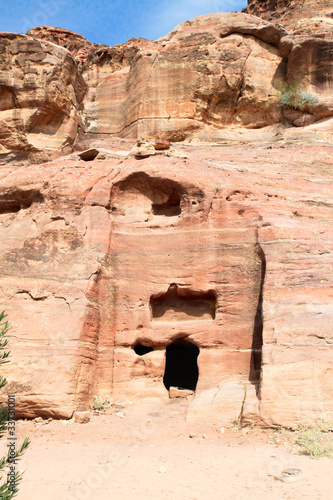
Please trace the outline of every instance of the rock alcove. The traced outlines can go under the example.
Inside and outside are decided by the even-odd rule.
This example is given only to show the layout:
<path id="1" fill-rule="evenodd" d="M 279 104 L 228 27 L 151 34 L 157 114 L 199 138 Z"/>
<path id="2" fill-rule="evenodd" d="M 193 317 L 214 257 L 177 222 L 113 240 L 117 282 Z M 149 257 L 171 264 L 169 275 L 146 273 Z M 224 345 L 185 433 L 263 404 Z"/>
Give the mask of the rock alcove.
<path id="1" fill-rule="evenodd" d="M 156 321 L 176 321 L 204 319 L 215 319 L 216 305 L 216 296 L 214 291 L 210 290 L 206 292 L 202 292 L 179 288 L 176 284 L 171 284 L 167 292 L 162 294 L 158 294 L 151 297 L 150 304 L 152 319 Z"/>

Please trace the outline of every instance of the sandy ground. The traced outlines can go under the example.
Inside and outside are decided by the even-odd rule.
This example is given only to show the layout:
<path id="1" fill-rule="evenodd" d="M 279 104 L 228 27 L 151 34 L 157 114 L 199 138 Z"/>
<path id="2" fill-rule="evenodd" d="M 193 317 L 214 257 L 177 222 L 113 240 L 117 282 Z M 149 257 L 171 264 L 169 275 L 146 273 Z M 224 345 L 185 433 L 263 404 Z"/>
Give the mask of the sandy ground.
<path id="1" fill-rule="evenodd" d="M 168 499 L 191 500 L 304 499 L 333 499 L 333 460 L 322 458 L 316 460 L 297 454 L 298 447 L 293 443 L 293 436 L 270 430 L 262 430 L 258 428 L 221 428 L 208 423 L 192 424 L 185 422 L 186 400 L 170 400 L 168 404 L 138 403 L 110 410 L 110 414 L 92 415 L 91 423 L 79 424 L 72 421 L 55 421 L 45 424 L 28 421 L 17 421 L 16 432 L 19 442 L 24 437 L 30 437 L 31 444 L 20 464 L 20 468 L 26 471 L 16 500 L 101 500 Z M 298 468 L 305 474 L 299 481 L 285 483 L 278 479 L 283 469 Z M 2 452 L 6 444 L 5 436 L 1 441 Z"/>

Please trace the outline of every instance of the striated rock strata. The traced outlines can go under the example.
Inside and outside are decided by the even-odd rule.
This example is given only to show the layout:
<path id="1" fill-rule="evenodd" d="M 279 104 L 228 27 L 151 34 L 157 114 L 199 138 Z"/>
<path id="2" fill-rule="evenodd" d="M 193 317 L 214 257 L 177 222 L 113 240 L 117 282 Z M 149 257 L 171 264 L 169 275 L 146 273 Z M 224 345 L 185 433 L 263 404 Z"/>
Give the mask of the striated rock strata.
<path id="1" fill-rule="evenodd" d="M 0 155 L 5 161 L 20 160 L 41 161 L 85 147 L 85 139 L 95 137 L 153 138 L 177 141 L 217 141 L 254 142 L 288 137 L 296 125 L 305 136 L 309 133 L 318 139 L 332 140 L 331 122 L 333 112 L 332 89 L 332 19 L 327 17 L 301 20 L 290 33 L 279 25 L 275 25 L 252 15 L 239 13 L 222 13 L 198 17 L 182 23 L 166 36 L 156 41 L 133 39 L 114 47 L 92 44 L 80 35 L 58 28 L 40 27 L 30 30 L 27 35 L 1 34 L 0 111 Z M 281 85 L 296 84 L 307 97 L 304 106 L 280 106 Z M 317 126 L 311 129 L 306 128 L 316 122 Z"/>
<path id="2" fill-rule="evenodd" d="M 287 32 L 255 17 L 239 14 L 216 14 L 199 17 L 178 25 L 168 36 L 156 41 L 142 41 L 140 46 L 135 39 L 117 47 L 120 55 L 101 49 L 84 72 L 84 76 L 90 87 L 85 103 L 88 130 L 95 133 L 107 133 L 125 137 L 158 136 L 177 141 L 191 137 L 197 133 L 234 126 L 253 128 L 264 127 L 281 121 L 281 111 L 277 104 L 278 96 L 274 96 L 273 79 L 284 76 L 284 65 L 278 51 L 279 39 Z M 119 58 L 122 64 L 114 64 Z"/>
<path id="3" fill-rule="evenodd" d="M 95 394 L 124 398 L 168 398 L 168 388 L 179 386 L 196 392 L 198 397 L 188 417 L 223 421 L 237 417 L 241 407 L 243 421 L 257 421 L 267 425 L 295 425 L 301 421 L 333 417 L 332 298 L 329 291 L 332 280 L 332 147 L 315 145 L 250 147 L 214 146 L 193 146 L 176 150 L 177 157 L 162 153 L 142 159 L 133 159 L 126 151 L 132 144 L 119 142 L 101 156 L 85 161 L 74 155 L 39 166 L 1 168 L 0 216 L 1 234 L 0 287 L 1 300 L 12 322 L 12 359 L 6 370 L 9 392 L 16 393 L 19 415 L 30 417 L 37 414 L 70 417 L 74 411 L 88 409 Z M 246 404 L 242 404 L 245 391 L 237 383 L 248 385 Z M 216 399 L 214 389 L 218 384 L 220 388 Z M 215 406 L 206 403 L 211 396 Z"/>
<path id="4" fill-rule="evenodd" d="M 92 44 L 79 35 L 59 28 L 39 27 L 25 35 L 0 33 L 0 300 L 12 323 L 11 362 L 5 366 L 6 390 L 16 395 L 17 415 L 28 417 L 39 415 L 66 418 L 89 408 L 95 395 L 123 399 L 189 397 L 188 420 L 209 420 L 223 425 L 233 420 L 290 426 L 333 416 L 332 249 L 332 112 L 332 21 L 329 17 L 296 19 L 290 31 L 246 13 L 204 15 L 181 24 L 165 37 L 155 41 L 135 39 L 114 47 Z M 282 85 L 296 90 L 311 100 L 304 106 L 278 105 Z M 285 3 L 274 4 L 279 12 Z M 185 140 L 183 145 L 169 143 Z"/>

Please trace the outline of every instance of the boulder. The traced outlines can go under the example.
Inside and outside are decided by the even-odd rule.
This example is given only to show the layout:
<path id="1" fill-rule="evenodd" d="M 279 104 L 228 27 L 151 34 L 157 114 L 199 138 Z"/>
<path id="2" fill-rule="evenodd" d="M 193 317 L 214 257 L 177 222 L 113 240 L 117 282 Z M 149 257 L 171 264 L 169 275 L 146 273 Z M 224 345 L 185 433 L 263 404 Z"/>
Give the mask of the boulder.
<path id="1" fill-rule="evenodd" d="M 0 33 L 0 40 L 0 157 L 5 158 L 12 154 L 16 158 L 39 162 L 48 158 L 48 152 L 60 152 L 73 144 L 77 134 L 78 127 L 82 125 L 79 112 L 87 87 L 72 56 L 67 50 L 47 41 L 41 41 L 29 36 L 10 33 Z"/>
<path id="2" fill-rule="evenodd" d="M 74 419 L 76 423 L 83 424 L 89 423 L 91 419 L 91 415 L 89 411 L 79 411 L 74 413 Z"/>
<path id="3" fill-rule="evenodd" d="M 240 422 L 243 403 L 245 396 L 245 389 L 243 384 L 233 381 L 228 382 L 222 382 L 215 388 L 205 390 L 198 394 L 190 404 L 188 408 L 186 419 L 189 422 L 202 422 L 213 423 L 219 425 L 224 425 L 236 422 Z"/>
<path id="4" fill-rule="evenodd" d="M 194 395 L 194 391 L 186 389 L 183 389 L 176 387 L 171 386 L 169 389 L 169 396 L 171 399 L 176 398 L 187 398 L 193 395 Z"/>

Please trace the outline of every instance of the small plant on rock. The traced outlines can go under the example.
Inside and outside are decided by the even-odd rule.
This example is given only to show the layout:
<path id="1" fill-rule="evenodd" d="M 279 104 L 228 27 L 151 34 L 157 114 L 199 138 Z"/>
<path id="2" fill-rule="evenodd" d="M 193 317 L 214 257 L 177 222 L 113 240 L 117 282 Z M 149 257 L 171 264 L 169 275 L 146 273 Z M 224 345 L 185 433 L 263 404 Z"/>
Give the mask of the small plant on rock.
<path id="1" fill-rule="evenodd" d="M 88 116 L 85 116 L 84 120 L 84 124 L 86 128 L 90 128 L 89 127 L 91 123 L 91 121 Z"/>
<path id="2" fill-rule="evenodd" d="M 279 106 L 285 106 L 304 112 L 308 111 L 319 104 L 318 98 L 312 94 L 305 91 L 302 86 L 300 82 L 286 82 L 282 80 L 275 81 L 275 86 L 280 93 L 278 103 Z"/>
<path id="3" fill-rule="evenodd" d="M 93 409 L 96 411 L 103 411 L 112 406 L 111 396 L 106 396 L 103 398 L 102 398 L 99 396 L 94 396 L 93 403 Z"/>

